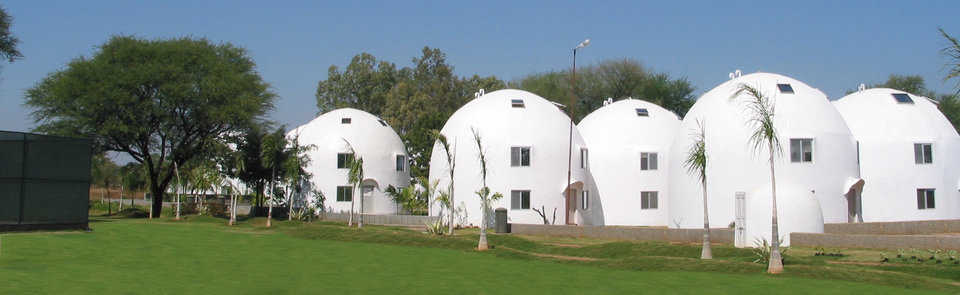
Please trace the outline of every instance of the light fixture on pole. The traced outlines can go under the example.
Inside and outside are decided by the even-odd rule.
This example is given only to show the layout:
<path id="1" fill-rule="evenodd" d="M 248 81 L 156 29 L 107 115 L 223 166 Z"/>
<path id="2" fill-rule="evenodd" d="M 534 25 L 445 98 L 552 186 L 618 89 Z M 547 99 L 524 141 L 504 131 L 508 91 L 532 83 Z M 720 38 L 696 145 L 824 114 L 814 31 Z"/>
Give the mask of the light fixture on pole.
<path id="1" fill-rule="evenodd" d="M 573 50 L 573 63 L 571 81 L 571 98 L 567 108 L 570 119 L 568 149 L 568 158 L 567 185 L 565 191 L 566 198 L 565 203 L 565 224 L 573 224 L 570 211 L 572 199 L 571 196 L 571 187 L 570 189 L 572 174 L 572 133 L 574 124 L 576 105 L 576 58 L 577 50 L 585 47 L 590 44 L 590 39 L 586 39 L 579 43 Z"/>

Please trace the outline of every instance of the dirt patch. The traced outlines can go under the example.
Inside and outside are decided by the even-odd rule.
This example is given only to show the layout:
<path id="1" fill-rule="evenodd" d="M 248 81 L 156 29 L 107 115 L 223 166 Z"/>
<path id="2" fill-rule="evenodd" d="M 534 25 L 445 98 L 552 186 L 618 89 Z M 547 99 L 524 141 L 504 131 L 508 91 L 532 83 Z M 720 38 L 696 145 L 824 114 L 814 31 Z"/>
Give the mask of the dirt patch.
<path id="1" fill-rule="evenodd" d="M 587 262 L 598 261 L 602 259 L 586 257 L 570 256 L 540 253 L 524 251 L 502 246 L 498 248 L 500 248 L 515 252 L 522 253 L 538 257 L 546 258 L 550 258 L 562 260 L 573 261 L 583 261 Z"/>
<path id="2" fill-rule="evenodd" d="M 880 266 L 885 265 L 884 263 L 876 262 L 868 262 L 848 261 L 825 261 L 829 264 L 833 264 L 854 265 L 875 266 Z"/>
<path id="3" fill-rule="evenodd" d="M 546 245 L 554 246 L 558 247 L 571 248 L 582 248 L 585 246 L 583 245 L 575 244 L 555 243 L 543 243 Z"/>

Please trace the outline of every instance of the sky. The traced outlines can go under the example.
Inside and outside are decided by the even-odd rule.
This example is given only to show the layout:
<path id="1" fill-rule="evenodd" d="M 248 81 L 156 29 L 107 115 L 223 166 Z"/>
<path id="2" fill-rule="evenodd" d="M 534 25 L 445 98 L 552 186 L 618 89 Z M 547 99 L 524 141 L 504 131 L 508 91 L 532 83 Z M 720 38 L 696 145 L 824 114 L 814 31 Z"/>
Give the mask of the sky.
<path id="1" fill-rule="evenodd" d="M 363 51 L 401 66 L 409 66 L 425 45 L 442 50 L 458 75 L 494 75 L 507 81 L 538 72 L 570 68 L 572 48 L 585 38 L 591 38 L 590 46 L 577 53 L 578 65 L 592 64 L 605 59 L 634 58 L 653 70 L 690 80 L 698 96 L 728 79 L 728 73 L 740 68 L 744 73 L 774 72 L 793 77 L 822 90 L 834 100 L 863 83 L 881 83 L 892 73 L 922 75 L 931 89 L 943 93 L 955 91 L 956 81 L 944 81 L 946 58 L 939 53 L 947 44 L 936 29 L 940 27 L 960 38 L 960 22 L 956 17 L 960 1 L 468 1 L 173 1 L 8 1 L 2 5 L 14 18 L 12 33 L 21 40 L 19 48 L 26 58 L 0 67 L 0 130 L 29 131 L 35 126 L 28 108 L 23 106 L 25 91 L 52 72 L 62 69 L 71 59 L 91 55 L 113 35 L 131 35 L 148 39 L 193 36 L 244 47 L 257 64 L 257 70 L 279 96 L 270 118 L 290 128 L 306 123 L 318 114 L 314 95 L 318 81 L 325 79 L 330 65 L 345 67 L 353 56 Z"/>

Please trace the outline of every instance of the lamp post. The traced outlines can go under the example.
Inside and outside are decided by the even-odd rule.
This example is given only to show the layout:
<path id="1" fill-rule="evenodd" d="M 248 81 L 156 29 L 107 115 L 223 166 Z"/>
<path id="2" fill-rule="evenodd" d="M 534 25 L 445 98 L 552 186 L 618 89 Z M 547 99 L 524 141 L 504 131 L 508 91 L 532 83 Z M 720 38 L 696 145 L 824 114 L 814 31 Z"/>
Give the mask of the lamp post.
<path id="1" fill-rule="evenodd" d="M 570 118 L 568 149 L 568 162 L 567 181 L 565 207 L 566 207 L 565 218 L 565 224 L 572 224 L 570 211 L 571 195 L 571 190 L 570 185 L 572 173 L 572 135 L 573 131 L 576 105 L 576 58 L 577 50 L 585 47 L 590 44 L 590 39 L 586 39 L 573 48 L 573 63 L 571 81 L 571 95 L 568 110 Z"/>

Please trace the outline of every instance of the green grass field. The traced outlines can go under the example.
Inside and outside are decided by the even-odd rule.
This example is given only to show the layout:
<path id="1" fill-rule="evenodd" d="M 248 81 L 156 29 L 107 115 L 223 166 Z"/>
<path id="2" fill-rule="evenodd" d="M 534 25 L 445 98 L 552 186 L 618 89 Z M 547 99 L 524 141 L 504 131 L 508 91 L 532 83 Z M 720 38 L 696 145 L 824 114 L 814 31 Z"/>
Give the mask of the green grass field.
<path id="1" fill-rule="evenodd" d="M 405 229 L 371 226 L 358 230 L 331 223 L 278 222 L 273 229 L 262 228 L 262 220 L 253 220 L 236 227 L 226 227 L 219 219 L 191 217 L 188 221 L 129 219 L 99 219 L 91 224 L 93 232 L 50 232 L 3 234 L 0 252 L 0 294 L 310 294 L 314 293 L 449 294 L 555 293 L 561 294 L 664 293 L 815 293 L 822 294 L 955 292 L 956 270 L 939 271 L 932 269 L 897 271 L 842 264 L 833 265 L 813 258 L 792 258 L 796 263 L 788 263 L 786 276 L 763 275 L 763 266 L 751 263 L 749 250 L 718 246 L 714 254 L 722 259 L 710 262 L 697 261 L 698 246 L 598 241 L 577 243 L 568 241 L 492 235 L 491 242 L 496 248 L 483 253 L 470 250 L 475 244 L 476 232 L 464 231 L 455 237 L 433 237 Z"/>

